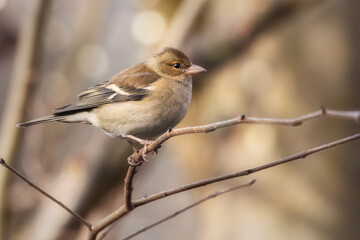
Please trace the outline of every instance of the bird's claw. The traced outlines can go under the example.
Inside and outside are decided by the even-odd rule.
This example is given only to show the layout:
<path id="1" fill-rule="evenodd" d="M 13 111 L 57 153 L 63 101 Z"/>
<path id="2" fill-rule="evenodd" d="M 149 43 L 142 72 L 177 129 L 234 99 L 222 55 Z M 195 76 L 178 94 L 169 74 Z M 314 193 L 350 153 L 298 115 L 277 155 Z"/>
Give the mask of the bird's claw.
<path id="1" fill-rule="evenodd" d="M 136 152 L 135 152 L 127 158 L 128 164 L 133 167 L 136 167 L 141 165 L 142 163 L 142 161 L 140 161 L 136 160 L 135 156 Z"/>
<path id="2" fill-rule="evenodd" d="M 123 138 L 127 138 L 129 140 L 127 140 L 132 147 L 134 152 L 128 159 L 128 161 L 129 165 L 134 166 L 138 166 L 142 164 L 140 163 L 134 163 L 134 154 L 139 152 L 140 150 L 141 152 L 141 153 L 143 161 L 148 162 L 150 162 L 147 157 L 147 154 L 152 153 L 154 153 L 154 155 L 152 158 L 152 159 L 156 158 L 158 151 L 157 149 L 150 151 L 148 150 L 148 146 L 154 142 L 155 141 L 141 139 L 131 135 L 124 135 Z M 141 150 L 137 149 L 133 141 L 135 141 L 143 145 L 143 149 Z"/>
<path id="3" fill-rule="evenodd" d="M 158 151 L 157 149 L 152 152 L 154 155 L 153 154 L 152 159 L 155 159 L 157 157 Z"/>
<path id="4" fill-rule="evenodd" d="M 147 159 L 147 154 L 150 153 L 154 153 L 154 156 L 151 158 L 153 159 L 155 158 L 157 154 L 157 150 L 155 150 L 148 152 L 148 146 L 150 145 L 146 144 L 145 143 L 142 153 L 142 157 L 144 161 L 149 163 L 151 161 Z"/>

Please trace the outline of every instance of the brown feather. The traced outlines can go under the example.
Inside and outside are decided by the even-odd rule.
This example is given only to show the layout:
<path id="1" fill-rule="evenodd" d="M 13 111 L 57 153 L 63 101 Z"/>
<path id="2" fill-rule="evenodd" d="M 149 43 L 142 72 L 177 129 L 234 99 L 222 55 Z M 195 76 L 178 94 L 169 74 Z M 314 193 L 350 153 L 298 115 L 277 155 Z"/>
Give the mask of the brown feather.
<path id="1" fill-rule="evenodd" d="M 152 83 L 159 79 L 160 77 L 157 73 L 150 69 L 143 63 L 139 63 L 130 68 L 127 69 L 119 73 L 110 79 L 106 84 L 106 85 L 115 84 L 120 87 L 123 88 L 143 88 L 148 86 Z"/>
<path id="2" fill-rule="evenodd" d="M 88 111 L 103 105 L 116 102 L 135 101 L 140 100 L 147 96 L 149 92 L 146 87 L 160 78 L 160 76 L 148 68 L 144 63 L 140 63 L 119 73 L 106 82 L 98 84 L 78 94 L 78 102 L 54 110 L 54 115 L 66 115 L 82 111 Z M 121 94 L 108 87 L 113 84 L 122 92 L 127 94 Z"/>

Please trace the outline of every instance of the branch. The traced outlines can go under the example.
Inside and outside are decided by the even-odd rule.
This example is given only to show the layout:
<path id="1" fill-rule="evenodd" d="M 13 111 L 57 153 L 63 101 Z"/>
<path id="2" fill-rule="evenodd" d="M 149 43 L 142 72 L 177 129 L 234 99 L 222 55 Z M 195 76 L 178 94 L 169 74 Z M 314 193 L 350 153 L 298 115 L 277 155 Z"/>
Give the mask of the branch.
<path id="1" fill-rule="evenodd" d="M 261 165 L 241 171 L 211 178 L 178 187 L 152 195 L 143 198 L 138 200 L 132 201 L 132 208 L 134 209 L 138 207 L 146 204 L 153 201 L 160 199 L 182 192 L 196 188 L 202 187 L 207 185 L 213 183 L 248 175 L 260 171 L 279 165 L 299 159 L 305 158 L 310 155 L 324 150 L 330 148 L 349 142 L 353 141 L 360 138 L 360 133 L 340 139 L 332 142 L 309 149 L 277 160 L 266 164 Z M 96 239 L 96 235 L 105 228 L 128 213 L 125 204 L 101 220 L 97 223 L 93 225 L 89 239 Z"/>
<path id="2" fill-rule="evenodd" d="M 323 107 L 321 109 L 295 118 L 269 118 L 247 117 L 244 115 L 235 118 L 206 125 L 190 127 L 181 128 L 177 129 L 169 130 L 156 139 L 153 143 L 144 148 L 140 150 L 133 156 L 135 160 L 139 162 L 143 161 L 142 156 L 157 150 L 164 142 L 173 137 L 181 135 L 197 133 L 208 133 L 216 130 L 222 128 L 236 125 L 241 124 L 264 124 L 279 125 L 290 126 L 294 127 L 302 124 L 307 121 L 312 120 L 326 116 L 336 118 L 344 119 L 348 120 L 352 120 L 356 122 L 360 122 L 360 111 L 343 111 L 327 109 Z"/>
<path id="3" fill-rule="evenodd" d="M 232 191 L 237 190 L 241 188 L 248 187 L 254 184 L 256 180 L 254 179 L 249 182 L 241 185 L 240 185 L 230 188 L 223 189 L 208 196 L 184 208 L 160 220 L 141 229 L 124 238 L 123 239 L 123 240 L 127 240 L 132 238 L 139 234 L 148 230 L 166 221 L 171 219 L 184 212 L 208 200 L 214 198 L 218 196 Z"/>
<path id="4" fill-rule="evenodd" d="M 218 182 L 244 176 L 273 167 L 279 165 L 296 160 L 304 158 L 312 154 L 349 142 L 356 140 L 360 138 L 360 133 L 340 139 L 329 143 L 306 150 L 271 162 L 241 171 L 219 176 L 203 180 L 171 189 L 163 192 L 148 196 L 138 200 L 133 201 L 133 207 L 135 208 L 156 200 L 164 198 L 178 193 L 196 188 L 202 187 L 212 183 Z"/>
<path id="5" fill-rule="evenodd" d="M 0 158 L 0 165 L 4 166 L 7 169 L 16 175 L 21 179 L 43 195 L 51 200 L 57 204 L 62 208 L 72 215 L 74 218 L 83 224 L 90 229 L 91 229 L 92 225 L 75 212 L 70 209 L 65 205 L 61 202 L 55 198 L 39 187 L 34 183 L 29 180 L 19 172 L 6 163 L 6 162 L 4 159 Z"/>
<path id="6" fill-rule="evenodd" d="M 127 211 L 131 211 L 133 209 L 132 198 L 132 193 L 133 189 L 132 185 L 134 176 L 137 171 L 136 168 L 136 166 L 129 166 L 124 182 L 124 193 L 125 203 L 125 207 Z"/>
<path id="7" fill-rule="evenodd" d="M 130 156 L 131 162 L 135 165 L 130 165 L 125 179 L 124 192 L 125 204 L 110 214 L 93 225 L 88 222 L 72 211 L 59 201 L 54 198 L 34 184 L 8 165 L 2 158 L 0 164 L 14 173 L 38 191 L 56 203 L 67 211 L 76 219 L 89 228 L 90 232 L 89 239 L 96 239 L 98 233 L 111 224 L 122 217 L 135 208 L 159 199 L 185 191 L 196 188 L 202 187 L 209 184 L 247 175 L 289 162 L 306 157 L 310 155 L 341 144 L 355 140 L 360 138 L 360 133 L 347 137 L 316 147 L 312 148 L 278 160 L 252 168 L 237 172 L 203 180 L 158 193 L 138 200 L 132 201 L 133 179 L 138 167 L 144 162 L 143 155 L 155 151 L 160 147 L 162 143 L 173 137 L 186 134 L 197 133 L 206 133 L 214 131 L 218 129 L 243 123 L 250 124 L 266 124 L 292 126 L 299 126 L 304 122 L 326 116 L 351 120 L 358 122 L 360 121 L 360 111 L 340 111 L 321 108 L 320 110 L 294 118 L 267 118 L 245 117 L 245 115 L 231 119 L 206 125 L 200 126 L 189 127 L 171 130 L 171 129 L 159 137 L 151 144 L 135 152 Z"/>

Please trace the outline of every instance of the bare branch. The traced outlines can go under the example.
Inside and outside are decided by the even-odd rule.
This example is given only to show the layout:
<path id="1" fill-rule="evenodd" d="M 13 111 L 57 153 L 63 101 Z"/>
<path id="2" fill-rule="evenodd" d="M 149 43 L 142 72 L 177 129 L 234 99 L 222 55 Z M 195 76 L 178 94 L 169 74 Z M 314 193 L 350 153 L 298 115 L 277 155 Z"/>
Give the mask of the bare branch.
<path id="1" fill-rule="evenodd" d="M 132 193 L 133 189 L 132 185 L 134 176 L 137 171 L 136 168 L 136 166 L 129 166 L 124 182 L 124 193 L 125 203 L 125 207 L 127 211 L 131 211 L 133 209 L 132 198 Z"/>
<path id="2" fill-rule="evenodd" d="M 134 209 L 138 207 L 153 201 L 160 199 L 182 192 L 192 189 L 202 187 L 213 183 L 248 175 L 260 171 L 279 165 L 289 162 L 307 157 L 309 155 L 349 142 L 353 141 L 360 138 L 360 133 L 350 136 L 322 145 L 279 159 L 275 161 L 244 170 L 203 180 L 189 184 L 178 187 L 152 195 L 143 198 L 138 200 L 132 201 L 132 208 Z M 128 213 L 128 211 L 124 205 L 119 208 L 101 220 L 97 223 L 93 225 L 91 236 L 89 239 L 96 239 L 96 235 L 105 228 L 114 222 Z"/>
<path id="3" fill-rule="evenodd" d="M 184 212 L 208 200 L 214 198 L 218 196 L 232 191 L 237 190 L 241 188 L 248 187 L 255 183 L 256 179 L 254 179 L 249 182 L 241 185 L 240 185 L 230 188 L 223 189 L 208 196 L 184 208 L 160 220 L 141 229 L 124 238 L 123 239 L 123 240 L 127 240 L 132 238 L 139 234 L 148 230 L 166 221 L 171 219 Z"/>
<path id="4" fill-rule="evenodd" d="M 34 183 L 29 180 L 19 172 L 6 163 L 6 162 L 4 159 L 0 158 L 0 164 L 10 171 L 16 175 L 33 188 L 39 192 L 43 195 L 51 200 L 57 204 L 69 213 L 76 219 L 90 229 L 91 229 L 92 225 L 75 212 L 73 211 L 61 202 L 52 196 L 44 190 L 39 187 Z"/>
<path id="5" fill-rule="evenodd" d="M 124 204 L 121 208 L 121 210 L 118 210 L 107 216 L 101 220 L 95 225 L 90 229 L 90 233 L 88 239 L 91 240 L 95 240 L 97 236 L 97 234 L 112 223 L 119 219 L 125 215 L 129 212 L 133 210 L 132 195 L 133 188 L 132 185 L 134 177 L 137 171 L 137 167 L 134 162 L 134 165 L 130 165 L 127 172 L 126 176 L 124 180 Z"/>
<path id="6" fill-rule="evenodd" d="M 171 129 L 159 137 L 150 145 L 134 152 L 130 157 L 130 165 L 125 179 L 124 192 L 125 204 L 104 218 L 92 225 L 64 205 L 31 182 L 15 170 L 8 166 L 5 161 L 1 159 L 1 165 L 7 168 L 25 181 L 31 186 L 66 210 L 79 221 L 89 228 L 90 232 L 88 239 L 95 240 L 99 232 L 131 211 L 135 208 L 159 199 L 185 191 L 196 188 L 202 187 L 209 184 L 222 181 L 247 175 L 289 162 L 306 157 L 317 152 L 348 142 L 353 141 L 360 138 L 360 133 L 347 137 L 316 147 L 312 148 L 278 160 L 252 168 L 237 172 L 203 180 L 158 193 L 144 198 L 132 201 L 133 179 L 137 171 L 137 167 L 141 165 L 144 160 L 142 157 L 144 153 L 146 154 L 157 150 L 162 143 L 173 137 L 186 134 L 197 133 L 207 133 L 218 129 L 243 123 L 250 124 L 266 124 L 292 126 L 299 126 L 304 122 L 326 116 L 351 120 L 359 122 L 360 116 L 360 111 L 340 111 L 321 108 L 320 110 L 294 118 L 261 118 L 240 116 L 236 118 L 201 126 L 189 127 L 171 130 Z"/>
<path id="7" fill-rule="evenodd" d="M 138 200 L 133 201 L 133 207 L 135 208 L 153 201 L 188 190 L 205 186 L 209 184 L 226 180 L 248 175 L 269 168 L 289 162 L 307 157 L 307 156 L 324 150 L 330 148 L 349 142 L 356 140 L 360 138 L 360 133 L 340 139 L 329 143 L 306 150 L 271 162 L 251 168 L 237 172 L 232 173 L 203 180 L 171 189 L 163 192 L 148 196 Z"/>
<path id="8" fill-rule="evenodd" d="M 326 116 L 335 118 L 339 118 L 343 119 L 352 120 L 356 122 L 360 122 L 360 111 L 342 111 L 327 109 L 322 107 L 321 109 L 314 112 L 310 113 L 294 118 L 269 118 L 247 117 L 244 115 L 235 118 L 206 125 L 182 128 L 178 129 L 174 129 L 170 130 L 163 134 L 159 137 L 151 144 L 145 149 L 141 149 L 138 153 L 133 156 L 137 163 L 142 161 L 141 157 L 145 154 L 155 151 L 166 141 L 170 138 L 181 135 L 197 133 L 206 133 L 214 131 L 221 128 L 232 126 L 240 124 L 264 124 L 279 125 L 290 126 L 294 127 L 302 124 L 307 121 L 319 118 Z"/>

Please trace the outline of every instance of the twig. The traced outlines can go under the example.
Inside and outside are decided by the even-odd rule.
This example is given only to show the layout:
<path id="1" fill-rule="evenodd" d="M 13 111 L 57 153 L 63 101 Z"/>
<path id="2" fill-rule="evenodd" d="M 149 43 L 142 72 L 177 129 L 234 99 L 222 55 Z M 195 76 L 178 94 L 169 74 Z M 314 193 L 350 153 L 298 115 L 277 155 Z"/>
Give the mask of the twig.
<path id="1" fill-rule="evenodd" d="M 145 154 L 147 154 L 158 149 L 162 143 L 166 141 L 170 138 L 181 135 L 196 133 L 206 133 L 214 131 L 221 128 L 232 126 L 240 124 L 264 124 L 279 125 L 290 126 L 294 127 L 303 124 L 304 122 L 326 116 L 336 118 L 340 118 L 360 122 L 360 111 L 342 111 L 327 109 L 321 106 L 321 109 L 295 118 L 269 118 L 247 117 L 244 115 L 235 118 L 206 125 L 199 126 L 174 129 L 163 134 L 155 140 L 152 144 L 148 145 L 146 149 L 139 150 L 137 154 L 134 154 L 134 159 L 141 162 L 141 157 L 144 153 L 142 152 L 146 150 Z"/>
<path id="2" fill-rule="evenodd" d="M 223 189 L 208 196 L 184 208 L 160 220 L 141 229 L 124 238 L 123 239 L 123 240 L 127 240 L 132 238 L 137 235 L 150 229 L 170 219 L 175 217 L 180 214 L 204 202 L 210 199 L 214 198 L 218 196 L 232 191 L 237 190 L 241 188 L 248 187 L 255 183 L 256 179 L 254 179 L 249 182 L 241 185 L 240 185 L 230 188 Z"/>
<path id="3" fill-rule="evenodd" d="M 212 183 L 218 182 L 239 177 L 249 175 L 256 172 L 279 165 L 299 159 L 305 158 L 309 155 L 322 151 L 326 149 L 352 141 L 360 138 L 360 133 L 350 136 L 322 145 L 282 158 L 275 161 L 252 168 L 237 172 L 216 177 L 203 180 L 186 185 L 178 187 L 149 196 L 138 200 L 132 201 L 132 205 L 133 209 L 153 201 L 160 199 L 182 192 L 192 189 L 202 187 Z M 91 237 L 88 239 L 96 239 L 96 235 L 105 228 L 114 222 L 128 213 L 124 205 L 119 208 L 101 220 L 97 223 L 93 225 Z"/>
<path id="4" fill-rule="evenodd" d="M 110 214 L 101 220 L 94 226 L 91 227 L 88 239 L 91 240 L 95 240 L 97 236 L 98 233 L 115 221 L 122 217 L 128 213 L 133 210 L 134 207 L 132 201 L 132 193 L 133 189 L 132 185 L 134 177 L 137 171 L 137 167 L 134 161 L 134 165 L 130 165 L 127 172 L 126 176 L 124 180 L 124 203 L 123 208 L 121 213 L 115 216 Z"/>
<path id="5" fill-rule="evenodd" d="M 347 137 L 316 147 L 312 148 L 278 160 L 252 168 L 247 169 L 242 171 L 211 178 L 185 185 L 146 197 L 138 200 L 132 201 L 132 182 L 138 166 L 143 162 L 143 152 L 148 153 L 157 150 L 162 143 L 173 137 L 186 134 L 195 133 L 207 133 L 223 127 L 227 127 L 243 123 L 250 124 L 267 124 L 293 126 L 300 126 L 303 122 L 326 116 L 353 120 L 358 122 L 360 118 L 360 111 L 340 111 L 321 108 L 320 110 L 294 118 L 283 118 L 279 119 L 273 118 L 260 118 L 240 116 L 232 119 L 206 125 L 170 130 L 165 133 L 158 138 L 151 144 L 133 153 L 131 162 L 138 164 L 129 166 L 124 186 L 124 192 L 125 204 L 95 224 L 93 225 L 89 223 L 67 207 L 34 184 L 12 168 L 2 159 L 0 163 L 21 178 L 31 186 L 66 210 L 79 221 L 89 228 L 90 232 L 89 239 L 94 240 L 99 232 L 135 208 L 156 200 L 175 194 L 192 189 L 202 187 L 209 184 L 247 175 L 301 158 L 305 158 L 307 156 L 326 149 L 355 140 L 360 138 L 360 133 Z"/>
<path id="6" fill-rule="evenodd" d="M 29 180 L 19 172 L 6 163 L 6 162 L 4 159 L 0 158 L 0 164 L 10 171 L 16 175 L 28 184 L 33 188 L 39 192 L 43 195 L 51 200 L 57 204 L 62 208 L 72 215 L 72 216 L 80 222 L 82 223 L 90 229 L 91 229 L 92 225 L 75 212 L 68 208 L 68 207 L 58 200 L 39 187 L 34 183 Z"/>
<path id="7" fill-rule="evenodd" d="M 133 209 L 132 198 L 132 193 L 133 189 L 132 184 L 135 173 L 137 172 L 136 167 L 137 166 L 129 166 L 124 182 L 124 191 L 125 207 L 127 211 L 131 211 Z"/>

